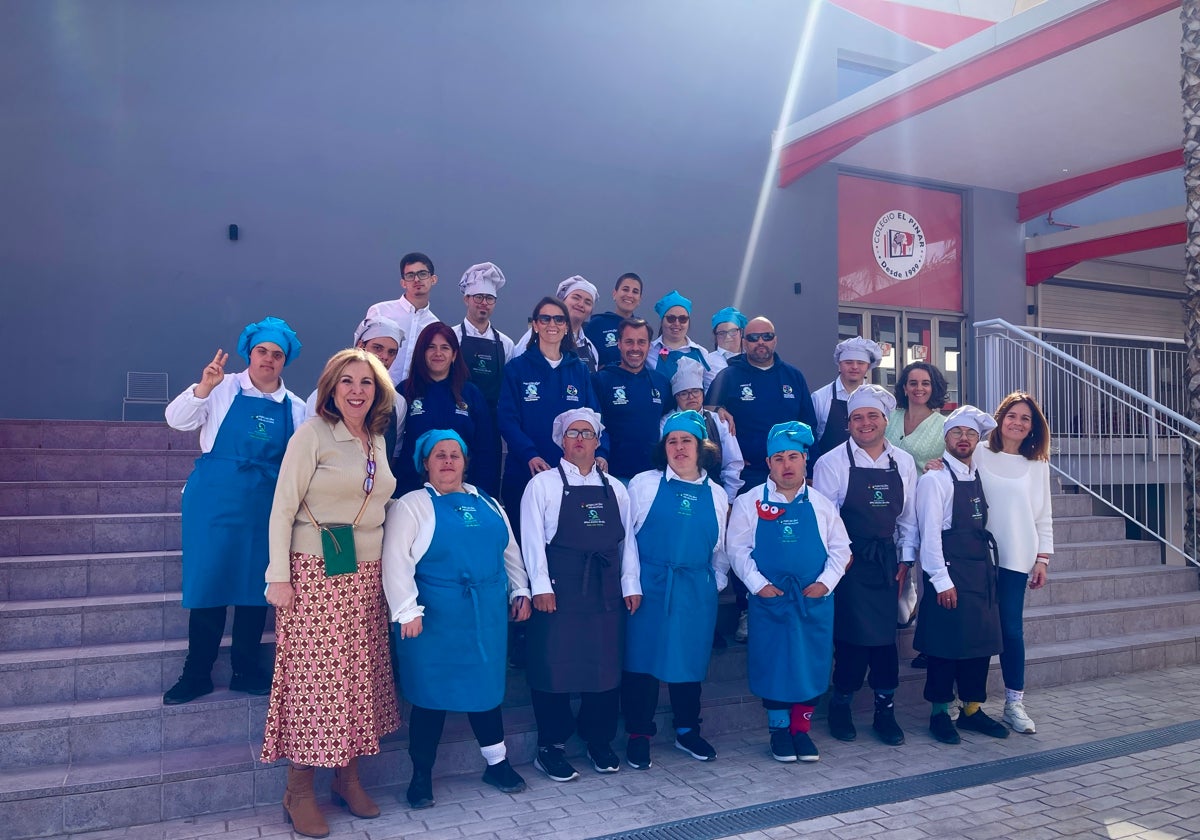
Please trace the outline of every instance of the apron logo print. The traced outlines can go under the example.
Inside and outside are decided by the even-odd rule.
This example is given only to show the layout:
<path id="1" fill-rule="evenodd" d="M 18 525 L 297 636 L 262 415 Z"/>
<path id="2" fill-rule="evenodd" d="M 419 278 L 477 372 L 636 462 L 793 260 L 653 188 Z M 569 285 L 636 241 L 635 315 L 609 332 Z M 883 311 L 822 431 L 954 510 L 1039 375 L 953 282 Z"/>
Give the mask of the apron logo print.
<path id="1" fill-rule="evenodd" d="M 482 356 L 477 358 L 476 370 L 482 372 L 489 372 L 489 358 Z"/>
<path id="2" fill-rule="evenodd" d="M 652 400 L 653 402 L 661 404 L 661 394 L 657 388 L 652 388 L 651 391 Z"/>
<path id="3" fill-rule="evenodd" d="M 593 521 L 599 520 L 599 512 L 594 509 L 588 511 L 588 520 Z"/>
<path id="4" fill-rule="evenodd" d="M 791 525 L 784 525 L 783 532 L 785 536 L 792 536 L 794 532 Z"/>
<path id="5" fill-rule="evenodd" d="M 411 404 L 410 408 L 410 412 L 413 416 L 423 414 L 423 403 L 421 399 L 414 399 Z"/>
<path id="6" fill-rule="evenodd" d="M 751 401 L 755 399 L 751 385 L 747 384 L 741 386 L 741 399 L 744 401 Z"/>
<path id="7" fill-rule="evenodd" d="M 873 496 L 876 501 L 883 501 L 883 492 L 877 489 L 874 492 Z"/>
<path id="8" fill-rule="evenodd" d="M 539 382 L 526 382 L 524 389 L 524 400 L 528 402 L 531 401 L 535 401 L 539 400 L 538 389 Z"/>

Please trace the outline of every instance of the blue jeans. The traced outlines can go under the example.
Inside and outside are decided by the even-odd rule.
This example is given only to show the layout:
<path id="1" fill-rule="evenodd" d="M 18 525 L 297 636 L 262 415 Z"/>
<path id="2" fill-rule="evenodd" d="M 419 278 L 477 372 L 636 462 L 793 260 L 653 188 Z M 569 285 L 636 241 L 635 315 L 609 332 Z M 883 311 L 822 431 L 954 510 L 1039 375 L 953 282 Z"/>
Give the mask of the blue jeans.
<path id="1" fill-rule="evenodd" d="M 1000 660 L 1004 684 L 1007 689 L 1024 691 L 1025 650 L 1023 632 L 1023 610 L 1028 582 L 1028 574 L 999 568 L 997 593 L 1003 646 Z"/>

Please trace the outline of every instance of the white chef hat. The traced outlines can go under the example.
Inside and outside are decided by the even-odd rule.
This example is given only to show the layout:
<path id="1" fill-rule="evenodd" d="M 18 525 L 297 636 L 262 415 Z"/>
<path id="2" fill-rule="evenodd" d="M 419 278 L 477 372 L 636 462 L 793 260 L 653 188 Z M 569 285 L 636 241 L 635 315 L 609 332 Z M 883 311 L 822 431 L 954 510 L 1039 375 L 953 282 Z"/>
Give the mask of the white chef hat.
<path id="1" fill-rule="evenodd" d="M 405 334 L 396 321 L 384 316 L 373 316 L 363 320 L 356 329 L 354 335 L 353 346 L 357 346 L 361 343 L 377 337 L 387 337 L 396 341 L 398 345 L 402 344 Z"/>
<path id="2" fill-rule="evenodd" d="M 499 290 L 506 284 L 506 279 L 498 266 L 490 262 L 473 265 L 465 271 L 459 282 L 459 286 L 464 295 L 485 294 L 498 295 Z"/>
<path id="3" fill-rule="evenodd" d="M 680 357 L 676 371 L 671 380 L 672 395 L 678 394 L 679 392 L 703 387 L 704 368 L 701 363 L 690 357 Z"/>
<path id="4" fill-rule="evenodd" d="M 971 405 L 962 405 L 951 413 L 944 422 L 943 433 L 947 433 L 953 428 L 961 426 L 974 429 L 982 436 L 996 428 L 997 423 L 990 415 Z"/>
<path id="5" fill-rule="evenodd" d="M 600 414 L 586 407 L 569 410 L 560 414 L 554 419 L 552 429 L 552 441 L 561 448 L 564 440 L 564 432 L 574 423 L 578 421 L 587 421 L 592 427 L 598 437 L 604 430 Z"/>
<path id="6" fill-rule="evenodd" d="M 556 291 L 556 295 L 560 300 L 564 300 L 572 291 L 581 290 L 590 295 L 593 301 L 597 300 L 598 292 L 597 287 L 581 276 L 576 275 L 566 279 L 559 284 Z"/>
<path id="7" fill-rule="evenodd" d="M 834 356 L 835 364 L 844 361 L 858 360 L 868 362 L 872 370 L 877 366 L 882 358 L 883 352 L 879 344 L 871 340 L 861 337 L 851 337 L 840 342 L 835 346 Z"/>
<path id="8" fill-rule="evenodd" d="M 876 384 L 862 384 L 847 399 L 847 414 L 851 413 L 859 408 L 870 407 L 877 408 L 886 418 L 896 406 L 896 399 L 892 392 Z"/>

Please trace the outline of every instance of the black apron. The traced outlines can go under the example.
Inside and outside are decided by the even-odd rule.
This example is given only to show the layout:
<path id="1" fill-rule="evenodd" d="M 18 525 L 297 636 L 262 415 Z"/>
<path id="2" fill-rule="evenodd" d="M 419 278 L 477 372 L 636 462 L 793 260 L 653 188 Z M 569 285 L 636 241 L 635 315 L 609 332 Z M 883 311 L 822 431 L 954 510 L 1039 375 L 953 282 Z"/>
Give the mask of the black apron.
<path id="1" fill-rule="evenodd" d="M 848 419 L 847 400 L 838 400 L 836 387 L 838 379 L 829 385 L 831 401 L 828 414 L 822 434 L 816 446 L 817 456 L 810 460 L 814 463 L 822 455 L 848 440 Z"/>
<path id="2" fill-rule="evenodd" d="M 625 614 L 621 585 L 621 545 L 625 535 L 617 500 L 605 475 L 601 472 L 602 486 L 570 486 L 560 464 L 558 469 L 563 486 L 557 531 L 546 549 L 548 569 L 556 598 L 556 612 L 550 613 L 534 610 L 527 631 L 527 679 L 531 689 L 549 692 L 601 692 L 616 688 L 621 680 Z"/>
<path id="3" fill-rule="evenodd" d="M 927 655 L 949 659 L 989 657 L 1002 651 L 997 590 L 998 565 L 995 540 L 987 529 L 987 505 L 979 475 L 971 482 L 958 480 L 947 462 L 943 459 L 954 487 L 951 527 L 941 533 L 942 547 L 947 569 L 957 593 L 957 606 L 952 611 L 937 604 L 937 595 L 928 574 L 924 574 L 924 595 L 919 612 L 914 647 Z"/>
<path id="4" fill-rule="evenodd" d="M 459 339 L 460 351 L 469 371 L 469 380 L 478 387 L 483 394 L 494 415 L 502 388 L 505 359 L 504 347 L 500 340 L 498 332 L 493 328 L 494 339 L 465 335 L 465 326 L 460 326 Z"/>
<path id="5" fill-rule="evenodd" d="M 835 641 L 863 646 L 881 646 L 895 643 L 898 559 L 894 537 L 897 520 L 904 506 L 904 486 L 895 461 L 890 454 L 887 469 L 856 467 L 851 446 L 848 440 L 845 445 L 850 466 L 847 488 L 840 514 L 850 538 L 853 561 L 835 590 Z"/>

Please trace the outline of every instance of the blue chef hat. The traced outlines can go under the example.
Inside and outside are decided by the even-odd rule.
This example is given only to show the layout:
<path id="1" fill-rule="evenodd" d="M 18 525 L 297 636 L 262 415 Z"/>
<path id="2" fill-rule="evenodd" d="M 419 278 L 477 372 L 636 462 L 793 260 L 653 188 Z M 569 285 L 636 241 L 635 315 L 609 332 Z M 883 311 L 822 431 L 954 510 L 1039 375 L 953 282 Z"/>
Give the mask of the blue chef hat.
<path id="1" fill-rule="evenodd" d="M 654 309 L 656 313 L 661 319 L 669 309 L 675 306 L 679 306 L 685 309 L 690 316 L 692 309 L 692 301 L 682 296 L 677 290 L 673 290 L 654 304 Z"/>
<path id="2" fill-rule="evenodd" d="M 748 322 L 747 317 L 734 307 L 725 307 L 713 315 L 711 321 L 712 330 L 715 331 L 719 324 L 728 322 L 733 323 L 740 329 L 744 330 Z"/>
<path id="3" fill-rule="evenodd" d="M 806 424 L 796 421 L 775 424 L 768 433 L 767 446 L 768 458 L 779 452 L 795 450 L 806 454 L 814 442 L 814 436 L 810 427 Z"/>
<path id="4" fill-rule="evenodd" d="M 707 439 L 708 435 L 707 425 L 702 415 L 695 411 L 690 410 L 674 412 L 667 417 L 662 432 L 664 440 L 669 433 L 676 431 L 681 431 L 692 435 L 701 441 Z"/>
<path id="5" fill-rule="evenodd" d="M 418 473 L 424 472 L 424 463 L 436 444 L 445 440 L 452 440 L 458 442 L 465 458 L 468 454 L 468 447 L 461 437 L 453 430 L 430 429 L 420 436 L 414 444 L 414 464 Z"/>
<path id="6" fill-rule="evenodd" d="M 242 332 L 238 342 L 238 352 L 249 364 L 251 350 L 260 343 L 268 342 L 276 344 L 285 354 L 285 367 L 299 355 L 302 345 L 295 332 L 285 320 L 269 316 L 258 322 L 247 325 Z"/>

